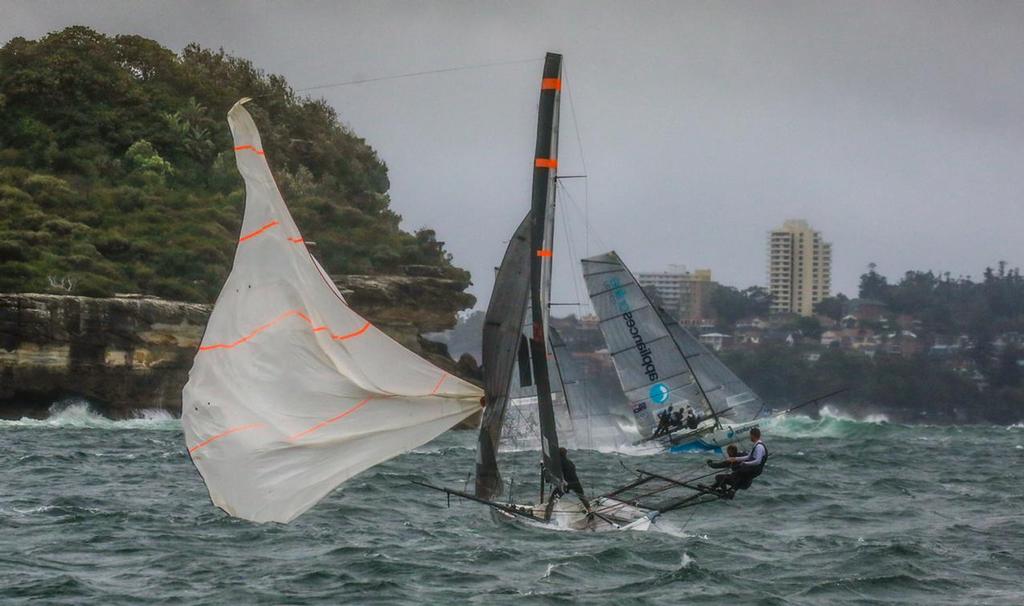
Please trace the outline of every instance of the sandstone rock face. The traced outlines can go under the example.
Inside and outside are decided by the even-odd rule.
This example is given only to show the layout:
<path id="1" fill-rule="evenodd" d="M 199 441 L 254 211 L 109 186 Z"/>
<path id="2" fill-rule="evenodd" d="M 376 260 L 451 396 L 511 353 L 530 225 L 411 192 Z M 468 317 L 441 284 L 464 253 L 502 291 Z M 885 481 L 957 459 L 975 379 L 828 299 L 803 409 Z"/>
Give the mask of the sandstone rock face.
<path id="1" fill-rule="evenodd" d="M 171 301 L 145 296 L 124 296 L 101 298 L 38 294 L 0 294 L 0 418 L 45 417 L 51 403 L 67 396 L 84 396 L 112 418 L 131 417 L 137 410 L 160 408 L 180 415 L 181 393 L 212 306 Z M 463 292 L 464 284 L 438 277 L 394 276 L 343 276 L 336 278 L 338 286 L 354 309 L 398 341 L 454 374 L 467 372 L 447 355 L 445 347 L 421 338 L 420 333 L 440 331 L 454 326 L 456 312 L 474 303 L 473 297 Z"/>

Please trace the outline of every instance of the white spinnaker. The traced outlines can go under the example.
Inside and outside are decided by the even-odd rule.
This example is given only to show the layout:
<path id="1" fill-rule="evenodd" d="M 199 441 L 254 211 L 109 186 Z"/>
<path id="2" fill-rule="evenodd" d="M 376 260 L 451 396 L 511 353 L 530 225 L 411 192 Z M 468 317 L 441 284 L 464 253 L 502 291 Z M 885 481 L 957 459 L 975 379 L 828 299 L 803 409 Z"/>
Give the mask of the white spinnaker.
<path id="1" fill-rule="evenodd" d="M 322 268 L 310 255 L 282 199 L 265 158 L 258 130 L 241 101 L 228 112 L 238 167 L 246 185 L 246 202 L 242 229 L 231 272 L 219 296 L 183 392 L 183 425 L 188 449 L 209 490 L 213 502 L 229 514 L 257 522 L 288 522 L 304 512 L 345 480 L 370 467 L 427 442 L 478 410 L 482 390 L 437 368 L 385 335 L 349 308 Z"/>

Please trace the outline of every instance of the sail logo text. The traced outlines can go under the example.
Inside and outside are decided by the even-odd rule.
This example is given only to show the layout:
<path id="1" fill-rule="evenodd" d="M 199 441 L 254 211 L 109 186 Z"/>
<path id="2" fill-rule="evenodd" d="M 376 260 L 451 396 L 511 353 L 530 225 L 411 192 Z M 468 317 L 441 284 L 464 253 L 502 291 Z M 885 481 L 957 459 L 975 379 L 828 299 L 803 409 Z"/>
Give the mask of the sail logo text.
<path id="1" fill-rule="evenodd" d="M 633 340 L 636 348 L 641 357 L 641 363 L 648 379 L 653 382 L 659 378 L 652 354 L 637 326 L 632 314 L 625 290 L 618 278 L 612 277 L 605 281 L 606 288 L 610 289 L 616 306 L 621 313 L 630 336 Z"/>

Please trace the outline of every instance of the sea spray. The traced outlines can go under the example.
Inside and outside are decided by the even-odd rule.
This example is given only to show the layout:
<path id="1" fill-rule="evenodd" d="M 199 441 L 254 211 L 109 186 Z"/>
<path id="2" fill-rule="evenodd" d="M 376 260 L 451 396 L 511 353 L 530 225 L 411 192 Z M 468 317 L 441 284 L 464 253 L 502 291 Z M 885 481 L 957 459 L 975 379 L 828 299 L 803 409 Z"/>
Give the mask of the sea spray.
<path id="1" fill-rule="evenodd" d="M 23 418 L 19 420 L 0 420 L 0 428 L 71 429 L 103 429 L 124 430 L 143 429 L 177 431 L 181 428 L 180 422 L 168 411 L 161 409 L 141 409 L 135 413 L 135 418 L 119 420 L 110 419 L 97 412 L 87 400 L 79 398 L 73 398 L 60 401 L 50 406 L 47 418 L 43 419 Z"/>

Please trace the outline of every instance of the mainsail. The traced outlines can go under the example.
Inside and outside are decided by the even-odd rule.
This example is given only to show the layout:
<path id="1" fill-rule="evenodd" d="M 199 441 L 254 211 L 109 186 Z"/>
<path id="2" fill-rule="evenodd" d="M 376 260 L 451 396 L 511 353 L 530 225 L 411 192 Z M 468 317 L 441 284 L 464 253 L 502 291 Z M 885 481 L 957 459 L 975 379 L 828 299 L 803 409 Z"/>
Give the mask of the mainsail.
<path id="1" fill-rule="evenodd" d="M 475 492 L 477 496 L 488 499 L 501 494 L 502 482 L 497 460 L 497 455 L 509 402 L 511 384 L 519 351 L 528 352 L 528 348 L 520 349 L 520 343 L 526 339 L 522 334 L 529 290 L 529 267 L 531 217 L 529 212 L 511 238 L 497 274 L 485 318 L 482 346 L 482 365 L 484 370 L 485 406 L 479 431 Z"/>
<path id="2" fill-rule="evenodd" d="M 656 428 L 655 413 L 668 407 L 693 406 L 707 416 L 715 416 L 715 410 L 702 392 L 701 383 L 696 381 L 688 359 L 684 355 L 661 314 L 616 253 L 610 252 L 582 260 L 584 277 L 590 297 L 622 386 L 635 416 L 641 435 L 650 436 Z"/>
<path id="3" fill-rule="evenodd" d="M 259 522 L 289 522 L 355 474 L 428 441 L 479 409 L 480 389 L 445 372 L 404 348 L 353 311 L 306 247 L 273 179 L 256 126 L 241 100 L 228 113 L 238 168 L 246 185 L 245 212 L 232 270 L 217 300 L 183 392 L 183 425 L 188 451 L 206 483 L 213 502 L 231 515 Z"/>

